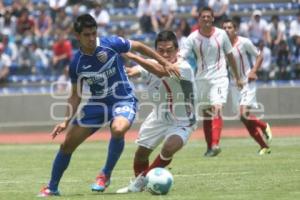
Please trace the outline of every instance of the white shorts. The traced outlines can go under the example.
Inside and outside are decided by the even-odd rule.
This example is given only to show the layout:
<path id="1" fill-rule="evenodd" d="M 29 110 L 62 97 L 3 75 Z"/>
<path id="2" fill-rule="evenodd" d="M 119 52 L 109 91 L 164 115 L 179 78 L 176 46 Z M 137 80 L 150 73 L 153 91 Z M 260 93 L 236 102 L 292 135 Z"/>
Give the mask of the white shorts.
<path id="1" fill-rule="evenodd" d="M 238 113 L 239 111 L 239 107 L 242 106 L 248 106 L 254 108 L 258 107 L 257 106 L 256 95 L 256 86 L 255 82 L 251 82 L 246 84 L 245 84 L 242 90 L 239 90 L 236 85 L 231 85 L 230 89 L 232 101 L 232 108 L 234 113 Z"/>
<path id="2" fill-rule="evenodd" d="M 198 101 L 201 105 L 201 108 L 205 109 L 210 107 L 213 105 L 222 105 L 227 102 L 228 89 L 229 81 L 227 77 L 221 77 L 221 78 L 209 80 L 197 80 L 197 89 Z"/>
<path id="3" fill-rule="evenodd" d="M 158 117 L 155 112 L 151 112 L 141 126 L 138 137 L 136 141 L 137 144 L 152 150 L 156 148 L 161 142 L 166 140 L 169 137 L 173 135 L 177 135 L 181 137 L 183 144 L 186 144 L 191 134 L 196 128 L 196 123 L 195 125 L 190 127 L 184 126 L 180 126 L 175 122 L 171 122 L 166 119 Z"/>

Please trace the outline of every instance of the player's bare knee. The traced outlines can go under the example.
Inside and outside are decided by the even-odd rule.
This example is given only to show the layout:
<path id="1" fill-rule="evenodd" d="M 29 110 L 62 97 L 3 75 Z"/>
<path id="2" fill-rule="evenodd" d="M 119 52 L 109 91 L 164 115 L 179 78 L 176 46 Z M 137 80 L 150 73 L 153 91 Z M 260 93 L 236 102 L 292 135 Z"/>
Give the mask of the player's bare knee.
<path id="1" fill-rule="evenodd" d="M 111 127 L 111 132 L 112 136 L 116 138 L 120 138 L 124 137 L 126 131 L 127 130 L 121 127 L 115 126 L 116 127 Z"/>
<path id="2" fill-rule="evenodd" d="M 167 157 L 169 157 L 173 156 L 173 154 L 179 150 L 182 146 L 181 144 L 176 145 L 172 145 L 170 142 L 169 144 L 165 144 L 162 149 L 162 154 Z"/>

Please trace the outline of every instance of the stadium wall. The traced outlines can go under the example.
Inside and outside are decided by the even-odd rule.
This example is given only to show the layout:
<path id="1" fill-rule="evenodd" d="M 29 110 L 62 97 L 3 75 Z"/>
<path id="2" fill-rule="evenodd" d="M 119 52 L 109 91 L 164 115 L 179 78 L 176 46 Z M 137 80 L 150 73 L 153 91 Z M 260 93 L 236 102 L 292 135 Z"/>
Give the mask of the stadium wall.
<path id="1" fill-rule="evenodd" d="M 0 119 L 0 132 L 19 131 L 40 131 L 51 130 L 53 125 L 63 120 L 65 111 L 66 97 L 60 96 L 54 97 L 48 94 L 32 94 L 30 95 L 6 95 L 0 96 L 0 106 L 1 110 Z M 290 87 L 269 87 L 259 87 L 257 93 L 257 97 L 259 105 L 259 109 L 255 110 L 256 114 L 270 121 L 274 124 L 300 124 L 300 108 L 299 104 L 300 96 L 300 86 Z M 137 129 L 142 121 L 143 122 L 148 113 L 150 112 L 151 108 L 146 102 L 144 97 L 147 96 L 147 92 L 138 92 L 137 95 L 140 100 L 141 107 L 138 112 L 137 119 L 134 125 Z M 231 99 L 229 95 L 227 104 L 225 105 L 224 114 L 225 123 L 234 126 L 237 124 L 237 116 L 232 112 Z M 202 123 L 198 124 L 201 126 Z"/>

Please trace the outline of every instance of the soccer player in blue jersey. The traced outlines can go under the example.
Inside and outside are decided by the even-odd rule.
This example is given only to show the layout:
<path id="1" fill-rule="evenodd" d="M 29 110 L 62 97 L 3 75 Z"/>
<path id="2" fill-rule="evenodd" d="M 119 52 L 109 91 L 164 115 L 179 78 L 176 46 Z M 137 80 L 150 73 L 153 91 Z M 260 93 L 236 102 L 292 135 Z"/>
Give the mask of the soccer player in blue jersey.
<path id="1" fill-rule="evenodd" d="M 74 24 L 74 29 L 76 37 L 80 44 L 80 50 L 76 53 L 70 66 L 70 74 L 72 85 L 71 94 L 68 100 L 69 104 L 66 113 L 66 120 L 55 127 L 51 134 L 53 139 L 67 128 L 69 124 L 72 124 L 67 131 L 65 139 L 60 148 L 53 162 L 52 169 L 51 178 L 48 185 L 41 190 L 38 196 L 43 197 L 60 195 L 58 186 L 64 172 L 68 166 L 73 152 L 83 141 L 106 123 L 110 123 L 111 136 L 106 163 L 97 177 L 95 182 L 92 186 L 92 191 L 99 191 L 103 192 L 110 183 L 110 178 L 114 167 L 119 159 L 124 147 L 124 136 L 126 132 L 130 127 L 135 117 L 136 107 L 137 101 L 128 80 L 121 57 L 121 53 L 126 53 L 132 50 L 137 51 L 156 60 L 165 67 L 168 72 L 178 75 L 179 73 L 175 67 L 162 57 L 148 47 L 137 41 L 132 41 L 119 37 L 97 37 L 97 26 L 96 22 L 92 16 L 88 14 L 83 14 L 77 18 Z M 80 109 L 79 107 L 82 97 L 81 93 L 83 80 L 89 85 L 91 94 L 89 101 Z M 78 114 L 77 110 L 80 110 Z"/>

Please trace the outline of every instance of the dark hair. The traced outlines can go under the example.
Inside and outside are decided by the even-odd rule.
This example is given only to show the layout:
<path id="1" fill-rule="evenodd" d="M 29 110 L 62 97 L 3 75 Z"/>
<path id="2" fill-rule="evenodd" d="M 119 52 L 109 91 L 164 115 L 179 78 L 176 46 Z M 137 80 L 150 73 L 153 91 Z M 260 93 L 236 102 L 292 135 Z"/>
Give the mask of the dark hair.
<path id="1" fill-rule="evenodd" d="M 165 31 L 161 31 L 157 36 L 155 42 L 155 48 L 157 48 L 157 46 L 158 42 L 167 41 L 172 41 L 175 48 L 178 49 L 178 43 L 177 38 L 174 32 L 167 30 L 163 30 Z"/>
<path id="2" fill-rule="evenodd" d="M 224 23 L 232 23 L 233 26 L 236 30 L 237 28 L 237 24 L 234 20 L 230 19 L 226 19 L 222 22 L 222 26 Z"/>
<path id="3" fill-rule="evenodd" d="M 207 11 L 209 11 L 214 18 L 214 12 L 212 8 L 208 7 L 202 7 L 199 11 L 199 16 L 201 16 L 202 12 Z"/>
<path id="4" fill-rule="evenodd" d="M 279 21 L 279 19 L 278 15 L 272 15 L 271 20 L 271 21 L 275 20 Z"/>
<path id="5" fill-rule="evenodd" d="M 89 28 L 96 27 L 97 29 L 97 24 L 94 18 L 89 14 L 84 14 L 79 16 L 78 16 L 75 22 L 74 23 L 73 27 L 75 32 L 80 33 L 82 32 L 83 28 Z"/>

